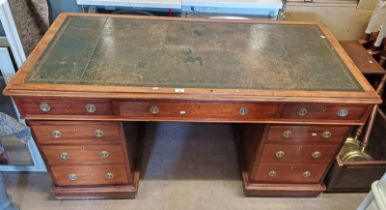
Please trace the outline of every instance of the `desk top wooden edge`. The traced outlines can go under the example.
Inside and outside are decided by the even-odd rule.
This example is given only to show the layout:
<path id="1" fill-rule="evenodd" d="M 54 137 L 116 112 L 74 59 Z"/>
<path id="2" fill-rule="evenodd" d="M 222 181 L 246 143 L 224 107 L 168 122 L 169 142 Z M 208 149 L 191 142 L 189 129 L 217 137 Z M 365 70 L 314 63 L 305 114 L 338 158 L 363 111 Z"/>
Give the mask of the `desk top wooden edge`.
<path id="1" fill-rule="evenodd" d="M 339 103 L 359 103 L 378 104 L 382 101 L 346 52 L 327 27 L 323 24 L 318 22 L 302 21 L 280 21 L 258 20 L 235 20 L 201 19 L 194 19 L 170 17 L 126 16 L 128 15 L 100 14 L 67 13 L 63 13 L 58 16 L 19 70 L 11 81 L 4 90 L 4 95 L 15 96 L 50 96 L 77 97 L 114 98 L 123 97 L 121 98 L 143 96 L 147 98 L 154 98 L 165 97 L 179 99 L 206 100 L 231 100 L 237 98 L 248 101 L 258 101 L 299 102 L 303 101 L 314 102 Z M 49 84 L 25 84 L 24 81 L 28 74 L 49 45 L 68 16 L 91 16 L 114 17 L 134 19 L 169 20 L 205 22 L 225 22 L 248 23 L 291 24 L 300 24 L 317 25 L 327 39 L 335 49 L 344 63 L 363 89 L 363 92 L 346 92 L 324 91 L 287 91 L 265 90 L 237 89 L 217 89 L 195 88 L 184 88 L 183 92 L 179 92 L 174 88 L 161 87 L 156 89 L 147 87 L 128 87 L 104 86 L 103 89 L 90 85 L 71 85 Z"/>

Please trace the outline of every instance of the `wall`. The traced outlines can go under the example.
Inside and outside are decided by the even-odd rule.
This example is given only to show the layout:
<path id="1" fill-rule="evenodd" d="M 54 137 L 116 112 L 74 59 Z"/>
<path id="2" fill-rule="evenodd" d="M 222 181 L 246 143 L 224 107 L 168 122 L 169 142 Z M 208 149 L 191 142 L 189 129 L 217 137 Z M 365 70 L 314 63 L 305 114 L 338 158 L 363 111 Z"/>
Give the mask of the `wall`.
<path id="1" fill-rule="evenodd" d="M 341 5 L 337 4 L 333 5 L 324 3 L 291 3 L 287 4 L 284 13 L 284 20 L 299 20 L 318 21 L 322 22 L 327 25 L 337 38 L 339 40 L 351 41 L 359 39 L 363 34 L 372 13 L 376 0 L 361 0 L 358 5 L 356 4 L 351 4 Z"/>

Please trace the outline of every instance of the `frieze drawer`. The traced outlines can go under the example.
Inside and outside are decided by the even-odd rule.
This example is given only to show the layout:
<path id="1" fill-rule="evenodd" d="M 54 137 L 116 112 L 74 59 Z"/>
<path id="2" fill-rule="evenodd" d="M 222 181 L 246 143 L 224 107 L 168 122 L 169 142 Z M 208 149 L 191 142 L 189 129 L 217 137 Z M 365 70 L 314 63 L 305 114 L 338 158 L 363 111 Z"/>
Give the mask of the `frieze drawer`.
<path id="1" fill-rule="evenodd" d="M 202 121 L 203 119 L 212 120 L 242 120 L 271 119 L 275 117 L 278 105 L 273 103 L 260 103 L 238 102 L 202 102 L 180 101 L 158 101 L 128 101 L 119 103 L 120 111 L 120 115 L 123 117 L 131 117 L 141 119 L 158 119 L 156 118 L 165 119 L 199 119 Z"/>
<path id="2" fill-rule="evenodd" d="M 63 98 L 17 98 L 16 101 L 21 109 L 22 116 L 37 115 L 75 115 L 94 116 L 109 115 L 113 115 L 113 108 L 111 100 L 101 99 L 85 99 Z"/>
<path id="3" fill-rule="evenodd" d="M 269 132 L 267 138 L 268 143 L 293 144 L 305 143 L 314 144 L 340 144 L 347 135 L 350 129 L 350 126 L 300 126 L 274 125 L 269 127 Z"/>
<path id="4" fill-rule="evenodd" d="M 128 174 L 125 166 L 120 164 L 116 164 L 114 165 L 109 165 L 89 166 L 85 165 L 81 166 L 54 166 L 50 168 L 55 184 L 62 186 L 67 186 L 74 185 L 72 186 L 87 185 L 105 185 L 122 184 L 126 184 L 130 183 L 131 178 Z"/>
<path id="5" fill-rule="evenodd" d="M 84 164 L 104 164 L 121 163 L 125 163 L 127 158 L 122 147 L 119 145 L 88 145 L 86 146 L 42 146 L 40 147 L 49 165 L 53 166 L 56 165 Z"/>
<path id="6" fill-rule="evenodd" d="M 103 122 L 61 121 L 29 121 L 34 134 L 36 138 L 34 139 L 41 145 L 47 145 L 70 144 L 83 144 L 116 143 L 121 141 L 121 124 L 116 122 Z"/>
<path id="7" fill-rule="evenodd" d="M 332 104 L 317 104 L 305 103 L 299 104 L 295 103 L 293 104 L 288 104 L 284 105 L 284 108 L 281 114 L 281 118 L 290 119 L 315 119 L 338 120 L 360 120 L 364 114 L 368 110 L 368 106 L 364 105 L 363 106 L 359 105 L 346 105 L 338 104 L 340 105 Z"/>
<path id="8" fill-rule="evenodd" d="M 330 163 L 332 159 L 336 153 L 338 146 L 332 145 L 287 145 L 265 144 L 260 161 L 263 162 L 279 163 L 280 162 L 305 163 Z"/>
<path id="9" fill-rule="evenodd" d="M 320 181 L 323 176 L 327 166 L 326 164 L 274 164 L 260 163 L 254 176 L 251 181 L 254 182 L 279 183 L 316 183 L 320 182 Z"/>

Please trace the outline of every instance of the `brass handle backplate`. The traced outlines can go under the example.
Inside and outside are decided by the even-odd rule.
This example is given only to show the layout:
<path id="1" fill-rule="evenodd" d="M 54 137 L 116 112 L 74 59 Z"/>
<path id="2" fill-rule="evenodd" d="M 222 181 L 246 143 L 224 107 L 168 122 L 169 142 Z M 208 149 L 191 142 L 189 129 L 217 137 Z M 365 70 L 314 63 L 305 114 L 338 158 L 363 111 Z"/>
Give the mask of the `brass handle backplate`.
<path id="1" fill-rule="evenodd" d="M 53 130 L 51 134 L 53 138 L 60 138 L 62 135 L 62 133 L 58 130 Z"/>
<path id="2" fill-rule="evenodd" d="M 86 111 L 90 113 L 92 113 L 96 112 L 97 109 L 95 104 L 86 104 L 85 107 Z"/>
<path id="3" fill-rule="evenodd" d="M 101 158 L 105 158 L 109 157 L 110 153 L 107 151 L 101 151 L 99 154 Z"/>
<path id="4" fill-rule="evenodd" d="M 64 160 L 70 159 L 69 158 L 69 153 L 65 152 L 63 152 L 60 154 L 60 158 Z"/>
<path id="5" fill-rule="evenodd" d="M 276 177 L 277 176 L 277 172 L 273 170 L 272 170 L 268 172 L 268 176 L 271 177 Z"/>
<path id="6" fill-rule="evenodd" d="M 277 158 L 283 158 L 285 156 L 285 152 L 283 151 L 277 151 L 275 155 Z"/>
<path id="7" fill-rule="evenodd" d="M 297 111 L 297 115 L 303 117 L 307 115 L 308 113 L 308 112 L 307 108 L 301 107 L 303 108 L 301 108 Z"/>
<path id="8" fill-rule="evenodd" d="M 337 116 L 339 117 L 343 117 L 341 118 L 346 117 L 347 117 L 349 113 L 349 110 L 346 108 L 342 108 L 337 112 Z"/>
<path id="9" fill-rule="evenodd" d="M 290 130 L 285 130 L 284 132 L 283 130 L 282 137 L 288 139 L 292 137 L 292 131 Z"/>
<path id="10" fill-rule="evenodd" d="M 110 172 L 106 172 L 108 173 L 105 173 L 105 178 L 108 179 L 113 179 L 114 178 L 114 174 Z"/>
<path id="11" fill-rule="evenodd" d="M 311 156 L 313 157 L 311 158 L 318 159 L 322 156 L 322 155 L 320 151 L 316 151 L 314 152 L 313 152 Z"/>
<path id="12" fill-rule="evenodd" d="M 77 174 L 73 173 L 69 173 L 71 174 L 68 174 L 68 179 L 72 181 L 74 181 L 78 179 L 78 178 Z"/>
<path id="13" fill-rule="evenodd" d="M 153 114 L 158 114 L 160 112 L 160 108 L 158 106 L 154 105 L 155 106 L 151 106 L 149 109 L 149 112 Z"/>
<path id="14" fill-rule="evenodd" d="M 50 105 L 47 103 L 44 102 L 40 104 L 39 107 L 42 112 L 49 112 L 51 109 Z"/>
<path id="15" fill-rule="evenodd" d="M 102 130 L 98 129 L 96 130 L 95 131 L 95 136 L 98 138 L 100 138 L 104 136 L 104 132 Z"/>
<path id="16" fill-rule="evenodd" d="M 326 139 L 330 138 L 332 135 L 333 134 L 329 131 L 325 131 L 322 133 L 322 137 Z"/>
<path id="17" fill-rule="evenodd" d="M 248 109 L 246 107 L 242 107 L 241 109 L 240 107 L 239 114 L 242 116 L 244 116 L 248 114 Z"/>
<path id="18" fill-rule="evenodd" d="M 304 171 L 303 173 L 303 177 L 307 178 L 311 176 L 311 172 L 309 171 Z"/>

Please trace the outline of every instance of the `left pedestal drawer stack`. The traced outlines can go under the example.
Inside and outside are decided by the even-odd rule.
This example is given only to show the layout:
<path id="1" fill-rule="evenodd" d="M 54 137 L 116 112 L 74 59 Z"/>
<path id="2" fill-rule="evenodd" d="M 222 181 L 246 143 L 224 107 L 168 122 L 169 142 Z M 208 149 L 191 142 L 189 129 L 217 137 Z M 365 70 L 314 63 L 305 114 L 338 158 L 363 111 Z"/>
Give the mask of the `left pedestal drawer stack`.
<path id="1" fill-rule="evenodd" d="M 54 182 L 55 186 L 51 190 L 58 199 L 62 199 L 115 198 L 134 198 L 137 191 L 139 175 L 137 167 L 138 157 L 138 125 L 134 123 L 87 121 L 45 121 L 33 120 L 27 122 L 31 127 L 39 148 L 45 160 Z"/>

